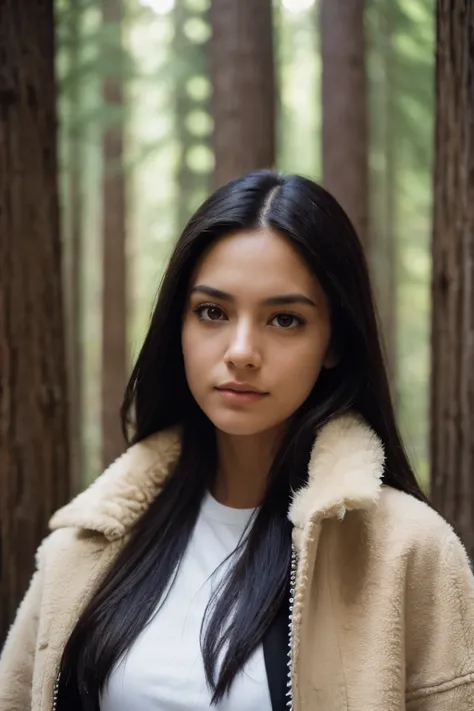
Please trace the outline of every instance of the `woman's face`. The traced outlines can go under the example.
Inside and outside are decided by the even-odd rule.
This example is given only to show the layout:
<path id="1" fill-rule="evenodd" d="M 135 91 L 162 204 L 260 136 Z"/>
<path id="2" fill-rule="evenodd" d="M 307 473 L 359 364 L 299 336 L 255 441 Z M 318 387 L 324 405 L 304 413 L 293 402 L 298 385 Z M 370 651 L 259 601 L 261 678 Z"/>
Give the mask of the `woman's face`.
<path id="1" fill-rule="evenodd" d="M 269 229 L 231 234 L 221 239 L 210 248 L 199 263 L 192 277 L 182 326 L 182 344 L 186 376 L 191 393 L 200 407 L 218 430 L 231 435 L 254 435 L 284 425 L 309 395 L 323 367 L 333 366 L 330 350 L 331 331 L 329 302 L 318 281 L 286 239 Z"/>

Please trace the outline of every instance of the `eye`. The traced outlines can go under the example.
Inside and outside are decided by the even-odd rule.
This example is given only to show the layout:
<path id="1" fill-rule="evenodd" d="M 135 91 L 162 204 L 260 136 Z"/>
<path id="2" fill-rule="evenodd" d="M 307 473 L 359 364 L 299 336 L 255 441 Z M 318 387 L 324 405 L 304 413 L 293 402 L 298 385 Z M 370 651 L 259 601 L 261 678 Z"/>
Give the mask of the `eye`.
<path id="1" fill-rule="evenodd" d="M 270 323 L 280 329 L 288 330 L 296 328 L 300 326 L 304 325 L 304 320 L 301 318 L 293 314 L 282 313 L 276 315 L 271 321 Z"/>
<path id="2" fill-rule="evenodd" d="M 201 304 L 193 310 L 198 316 L 201 321 L 220 321 L 225 320 L 225 315 L 221 308 L 215 305 L 209 304 Z"/>

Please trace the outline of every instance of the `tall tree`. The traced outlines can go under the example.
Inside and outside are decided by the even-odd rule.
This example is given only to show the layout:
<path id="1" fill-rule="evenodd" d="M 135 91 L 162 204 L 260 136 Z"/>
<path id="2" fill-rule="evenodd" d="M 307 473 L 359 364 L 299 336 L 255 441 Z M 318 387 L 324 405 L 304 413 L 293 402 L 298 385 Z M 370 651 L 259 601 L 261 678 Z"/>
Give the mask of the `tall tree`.
<path id="1" fill-rule="evenodd" d="M 432 498 L 439 510 L 453 523 L 464 540 L 470 555 L 474 558 L 474 253 L 474 19 L 474 3 L 470 0 L 437 0 L 436 133 L 432 301 L 431 457 L 432 473 Z"/>
<path id="2" fill-rule="evenodd" d="M 47 528 L 47 521 L 54 510 L 66 502 L 70 493 L 65 358 L 62 304 L 60 244 L 58 212 L 54 59 L 55 55 L 53 0 L 33 4 L 26 0 L 4 0 L 0 5 L 0 55 L 2 63 L 0 84 L 0 489 L 0 643 L 3 639 L 31 575 L 35 551 Z"/>
<path id="3" fill-rule="evenodd" d="M 189 6 L 185 0 L 175 0 L 173 15 L 174 23 L 174 33 L 172 58 L 174 74 L 174 124 L 178 147 L 178 159 L 176 169 L 177 197 L 176 204 L 176 224 L 178 233 L 208 192 L 209 174 L 204 170 L 197 170 L 191 161 L 192 152 L 196 147 L 209 147 L 210 106 L 207 94 L 197 97 L 190 92 L 190 85 L 193 80 L 200 79 L 206 81 L 208 73 L 207 61 L 208 41 L 191 41 L 186 30 L 194 20 L 205 26 L 209 21 L 208 11 L 195 9 Z"/>
<path id="4" fill-rule="evenodd" d="M 366 45 L 364 25 L 365 0 L 320 0 L 320 20 L 322 67 L 322 106 L 323 112 L 322 131 L 323 181 L 325 186 L 340 202 L 349 215 L 362 241 L 369 253 L 369 205 L 368 130 L 368 110 L 366 64 Z"/>
<path id="5" fill-rule="evenodd" d="M 397 399 L 398 390 L 397 379 L 397 332 L 398 328 L 397 307 L 398 276 L 397 223 L 397 169 L 395 148 L 397 139 L 396 130 L 397 107 L 396 96 L 396 57 L 394 37 L 397 3 L 392 0 L 372 0 L 370 9 L 371 29 L 370 54 L 371 74 L 371 149 L 376 153 L 371 172 L 370 200 L 371 226 L 370 233 L 378 237 L 371 244 L 371 255 L 376 293 L 393 396 Z"/>
<path id="6" fill-rule="evenodd" d="M 80 110 L 81 100 L 81 36 L 83 0 L 70 0 L 63 11 L 63 20 L 67 34 L 68 73 L 66 78 L 67 126 L 68 161 L 66 173 L 67 186 L 68 238 L 65 242 L 64 258 L 66 316 L 70 406 L 70 421 L 71 473 L 74 491 L 80 490 L 83 478 L 83 444 L 82 429 L 83 407 L 83 370 L 82 303 L 83 269 L 82 228 L 83 203 L 81 186 L 83 153 Z"/>
<path id="7" fill-rule="evenodd" d="M 102 70 L 105 75 L 103 81 L 103 99 L 107 112 L 107 125 L 104 130 L 103 139 L 103 296 L 102 324 L 102 461 L 104 468 L 123 452 L 124 446 L 118 414 L 126 382 L 127 366 L 127 346 L 126 327 L 127 313 L 125 256 L 126 246 L 126 191 L 124 169 L 124 97 L 123 86 L 125 70 L 125 59 L 122 38 L 122 0 L 102 0 L 103 42 Z"/>
<path id="8" fill-rule="evenodd" d="M 210 69 L 213 91 L 211 103 L 214 122 L 213 143 L 215 166 L 213 182 L 216 187 L 241 174 L 252 170 L 273 166 L 275 161 L 275 86 L 273 52 L 272 1 L 268 0 L 212 0 L 210 12 L 212 35 L 210 46 Z"/>

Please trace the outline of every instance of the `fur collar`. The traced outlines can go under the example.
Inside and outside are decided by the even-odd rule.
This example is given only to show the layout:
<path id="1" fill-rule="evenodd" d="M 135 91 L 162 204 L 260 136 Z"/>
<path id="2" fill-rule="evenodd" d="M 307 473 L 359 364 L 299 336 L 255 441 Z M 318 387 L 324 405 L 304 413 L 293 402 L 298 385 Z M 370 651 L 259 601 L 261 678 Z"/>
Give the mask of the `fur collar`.
<path id="1" fill-rule="evenodd" d="M 294 526 L 301 529 L 310 520 L 338 517 L 343 518 L 346 510 L 367 508 L 377 502 L 381 488 L 384 459 L 382 444 L 370 427 L 358 416 L 352 413 L 335 418 L 323 427 L 316 438 L 310 458 L 308 484 L 295 493 L 289 511 L 289 517 Z M 52 530 L 65 527 L 73 527 L 100 532 L 110 541 L 122 538 L 149 506 L 172 470 L 181 450 L 179 429 L 171 429 L 156 434 L 131 447 L 118 459 L 87 489 L 53 515 L 50 524 Z"/>

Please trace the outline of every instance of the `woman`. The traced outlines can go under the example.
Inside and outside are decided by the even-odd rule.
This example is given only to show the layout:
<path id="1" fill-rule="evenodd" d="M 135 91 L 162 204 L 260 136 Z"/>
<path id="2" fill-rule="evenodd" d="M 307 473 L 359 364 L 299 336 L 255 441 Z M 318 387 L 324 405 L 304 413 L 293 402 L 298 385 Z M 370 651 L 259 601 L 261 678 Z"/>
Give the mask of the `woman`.
<path id="1" fill-rule="evenodd" d="M 293 708 L 297 711 L 471 711 L 474 707 L 474 582 L 465 551 L 448 524 L 429 507 L 413 475 L 397 431 L 378 336 L 367 270 L 359 241 L 345 213 L 327 192 L 306 179 L 263 171 L 235 180 L 212 195 L 190 220 L 173 253 L 146 338 L 126 391 L 121 419 L 131 447 L 91 487 L 52 517 L 52 532 L 39 549 L 36 572 L 5 645 L 0 667 L 0 710 L 199 711 L 213 706 L 226 711 L 249 711 Z"/>

